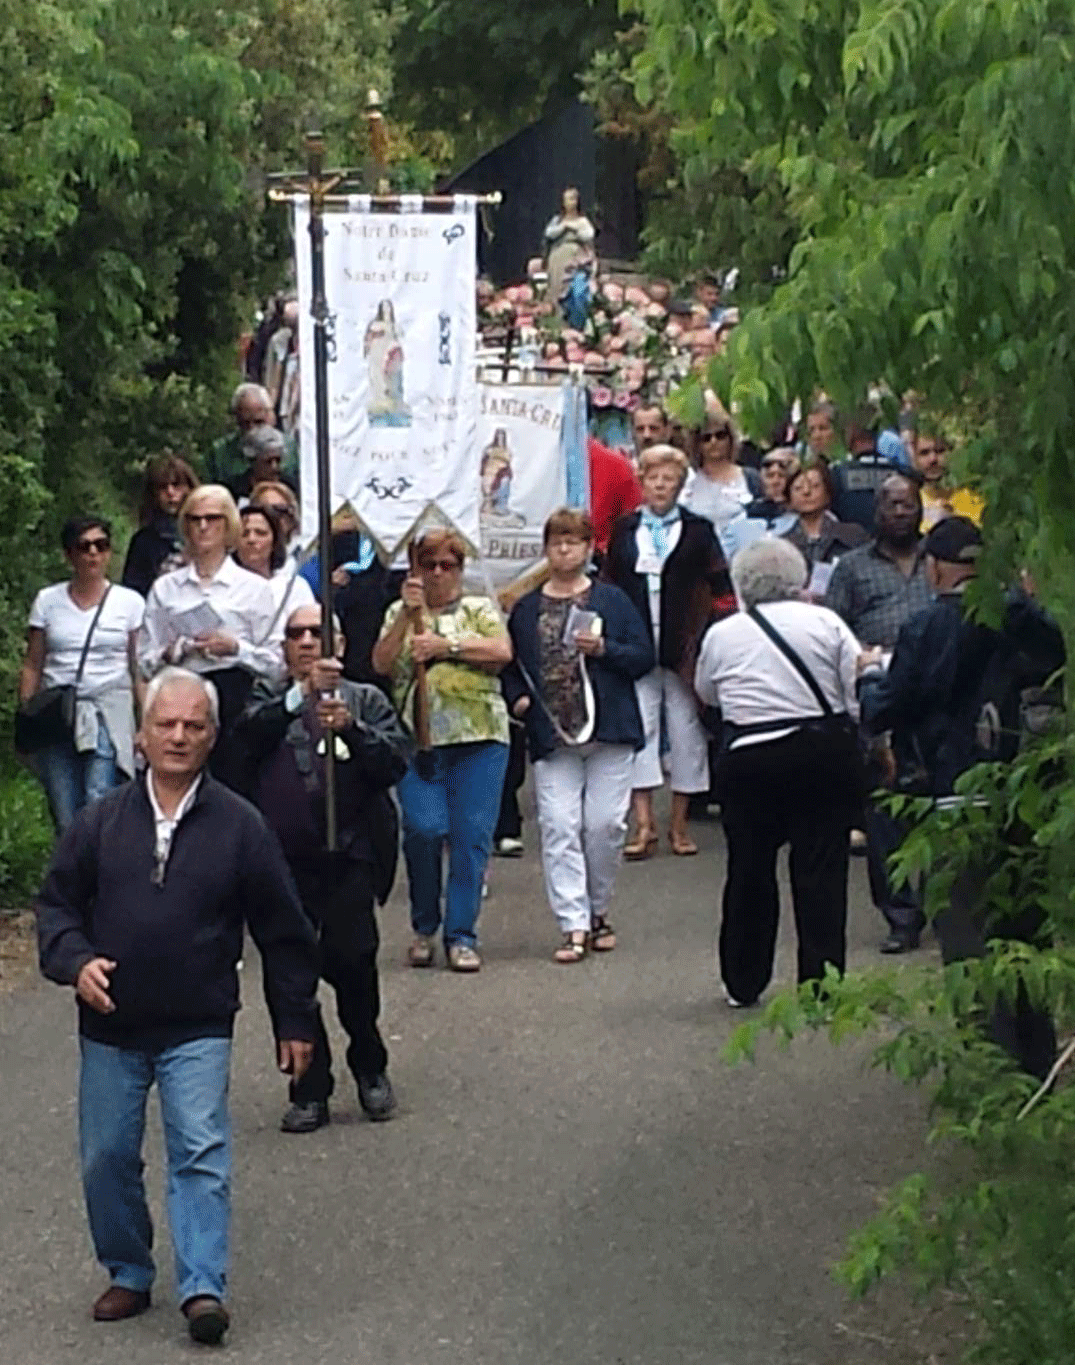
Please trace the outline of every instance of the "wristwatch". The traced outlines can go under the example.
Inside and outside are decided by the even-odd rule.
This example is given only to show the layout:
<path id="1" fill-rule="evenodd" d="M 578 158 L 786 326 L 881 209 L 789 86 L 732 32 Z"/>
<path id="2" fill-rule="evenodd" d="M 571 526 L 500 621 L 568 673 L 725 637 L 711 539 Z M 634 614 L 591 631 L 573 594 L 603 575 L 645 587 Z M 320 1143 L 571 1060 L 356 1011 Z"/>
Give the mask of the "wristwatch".
<path id="1" fill-rule="evenodd" d="M 461 652 L 461 642 L 458 640 L 453 640 L 449 643 L 448 650 L 448 654 L 450 658 L 458 658 Z"/>

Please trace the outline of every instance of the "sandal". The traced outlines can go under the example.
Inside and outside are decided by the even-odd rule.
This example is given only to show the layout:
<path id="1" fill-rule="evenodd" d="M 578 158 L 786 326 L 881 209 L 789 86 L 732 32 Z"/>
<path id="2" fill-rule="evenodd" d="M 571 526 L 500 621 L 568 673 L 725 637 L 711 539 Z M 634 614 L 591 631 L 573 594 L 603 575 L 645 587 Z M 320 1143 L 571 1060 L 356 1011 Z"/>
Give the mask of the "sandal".
<path id="1" fill-rule="evenodd" d="M 588 944 L 591 950 L 597 952 L 605 952 L 612 951 L 616 946 L 616 935 L 612 925 L 607 919 L 601 917 L 594 920 L 588 939 Z"/>
<path id="2" fill-rule="evenodd" d="M 699 851 L 697 844 L 686 835 L 671 830 L 668 837 L 670 846 L 674 855 L 679 856 L 695 856 Z"/>
<path id="3" fill-rule="evenodd" d="M 553 960 L 557 963 L 564 965 L 580 962 L 585 957 L 587 948 L 587 935 L 573 932 L 564 935 L 562 944 L 554 951 Z"/>
<path id="4" fill-rule="evenodd" d="M 658 843 L 658 838 L 656 832 L 639 830 L 634 839 L 623 846 L 623 857 L 629 861 L 640 861 L 649 859 Z"/>

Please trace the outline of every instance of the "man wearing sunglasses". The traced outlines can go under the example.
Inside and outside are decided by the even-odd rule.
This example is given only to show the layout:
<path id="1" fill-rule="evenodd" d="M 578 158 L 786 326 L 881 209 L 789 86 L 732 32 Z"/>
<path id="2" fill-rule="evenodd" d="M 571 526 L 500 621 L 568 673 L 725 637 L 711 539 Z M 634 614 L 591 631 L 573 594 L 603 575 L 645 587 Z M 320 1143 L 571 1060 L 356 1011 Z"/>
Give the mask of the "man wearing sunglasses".
<path id="1" fill-rule="evenodd" d="M 374 906 L 386 900 L 395 877 L 399 822 L 390 789 L 408 769 L 410 742 L 391 704 L 375 686 L 343 680 L 339 658 L 322 658 L 321 608 L 313 605 L 296 608 L 287 619 L 283 648 L 289 681 L 282 695 L 259 683 L 237 728 L 237 741 L 246 754 L 252 797 L 279 838 L 305 908 L 319 935 L 322 977 L 334 988 L 340 1022 L 348 1037 L 347 1064 L 356 1082 L 361 1108 L 373 1122 L 390 1118 L 396 1104 L 387 1073 L 387 1053 L 379 1031 L 378 932 Z M 292 1081 L 282 1131 L 307 1134 L 329 1122 L 329 1099 L 334 1087 L 328 1039 L 319 1014 L 314 1056 L 307 1073 Z M 337 852 L 326 850 L 324 768 L 327 745 L 333 745 L 336 778 Z M 341 656 L 346 644 L 337 624 L 334 633 L 336 654 Z"/>

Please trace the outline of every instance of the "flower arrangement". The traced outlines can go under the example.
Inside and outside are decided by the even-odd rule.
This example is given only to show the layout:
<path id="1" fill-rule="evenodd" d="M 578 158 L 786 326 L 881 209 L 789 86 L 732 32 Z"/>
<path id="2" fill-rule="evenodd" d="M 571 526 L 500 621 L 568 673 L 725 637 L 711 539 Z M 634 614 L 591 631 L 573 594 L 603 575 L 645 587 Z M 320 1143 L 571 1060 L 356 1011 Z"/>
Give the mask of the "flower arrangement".
<path id="1" fill-rule="evenodd" d="M 585 325 L 580 330 L 566 325 L 556 304 L 543 298 L 534 283 L 516 284 L 495 292 L 485 281 L 479 288 L 478 325 L 484 346 L 502 345 L 509 328 L 514 335 L 513 354 L 549 370 L 580 370 L 589 390 L 594 408 L 631 411 L 645 400 L 664 399 L 690 372 L 703 366 L 722 345 L 724 335 L 714 333 L 704 307 L 673 303 L 671 287 L 663 279 L 626 285 L 600 274 L 594 285 Z M 531 276 L 540 278 L 540 260 L 530 265 Z"/>

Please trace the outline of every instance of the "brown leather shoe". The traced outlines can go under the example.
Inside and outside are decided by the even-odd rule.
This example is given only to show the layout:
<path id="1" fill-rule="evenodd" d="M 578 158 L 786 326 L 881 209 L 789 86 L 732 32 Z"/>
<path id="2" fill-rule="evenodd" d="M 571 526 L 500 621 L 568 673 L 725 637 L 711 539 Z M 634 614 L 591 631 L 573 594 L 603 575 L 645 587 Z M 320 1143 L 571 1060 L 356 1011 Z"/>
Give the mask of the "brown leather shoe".
<path id="1" fill-rule="evenodd" d="M 182 1312 L 187 1319 L 189 1333 L 192 1339 L 199 1344 L 212 1345 L 219 1344 L 230 1324 L 229 1314 L 219 1299 L 212 1296 L 197 1296 L 182 1304 Z"/>
<path id="2" fill-rule="evenodd" d="M 141 1314 L 150 1307 L 151 1297 L 149 1291 L 135 1291 L 121 1286 L 113 1285 L 98 1298 L 93 1306 L 93 1317 L 95 1321 L 108 1322 L 124 1320 Z"/>

